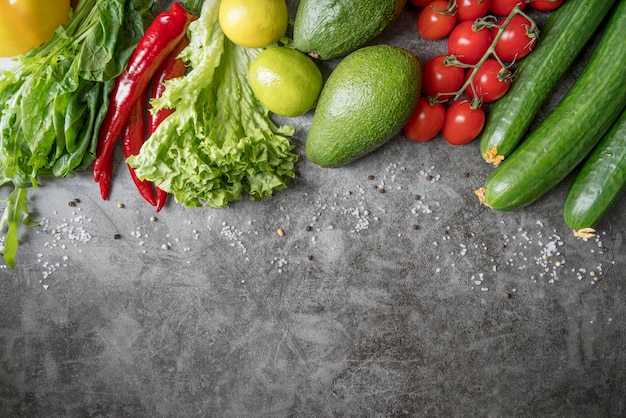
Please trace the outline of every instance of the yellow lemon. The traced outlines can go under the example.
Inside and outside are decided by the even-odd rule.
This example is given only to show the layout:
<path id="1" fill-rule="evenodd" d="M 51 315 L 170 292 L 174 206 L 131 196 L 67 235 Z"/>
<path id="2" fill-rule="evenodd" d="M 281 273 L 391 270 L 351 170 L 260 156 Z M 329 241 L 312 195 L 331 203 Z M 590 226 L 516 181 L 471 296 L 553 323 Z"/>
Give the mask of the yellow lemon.
<path id="1" fill-rule="evenodd" d="M 300 116 L 315 106 L 323 85 L 323 77 L 315 62 L 303 53 L 287 47 L 278 46 L 267 49 L 260 53 L 250 66 L 249 71 L 249 79 L 252 90 L 261 103 L 270 111 L 278 115 L 289 117 Z"/>
<path id="2" fill-rule="evenodd" d="M 278 41 L 286 32 L 289 18 L 286 0 L 222 0 L 219 9 L 219 23 L 226 37 L 236 44 L 244 47 L 259 48 L 267 46 Z"/>

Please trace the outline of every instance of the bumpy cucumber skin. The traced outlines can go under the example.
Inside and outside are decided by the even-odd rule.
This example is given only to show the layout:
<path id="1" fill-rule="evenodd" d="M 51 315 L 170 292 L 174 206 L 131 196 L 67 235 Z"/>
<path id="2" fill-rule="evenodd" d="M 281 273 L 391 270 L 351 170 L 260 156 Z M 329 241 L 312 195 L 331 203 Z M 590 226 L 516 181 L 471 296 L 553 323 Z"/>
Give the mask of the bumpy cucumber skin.
<path id="1" fill-rule="evenodd" d="M 376 45 L 362 48 L 350 54 L 340 62 L 328 78 L 319 98 L 313 119 L 308 132 L 305 148 L 307 159 L 318 166 L 330 168 L 343 166 L 371 152 L 388 141 L 399 132 L 409 119 L 418 101 L 421 87 L 421 68 L 418 59 L 408 50 L 398 47 L 386 45 Z"/>
<path id="2" fill-rule="evenodd" d="M 617 118 L 626 103 L 626 43 L 623 37 L 626 26 L 626 0 L 620 0 L 614 9 L 590 58 L 577 80 L 562 100 L 535 131 L 506 159 L 491 173 L 479 195 L 487 206 L 500 211 L 517 210 L 534 202 L 562 180 L 587 156 Z"/>
<path id="3" fill-rule="evenodd" d="M 563 208 L 563 217 L 566 224 L 575 231 L 579 231 L 596 226 L 609 212 L 617 201 L 626 190 L 626 110 L 624 110 L 619 118 L 606 135 L 598 144 L 583 164 L 569 188 Z"/>
<path id="4" fill-rule="evenodd" d="M 385 30 L 399 16 L 407 0 L 301 0 L 295 18 L 293 35 L 294 47 L 302 52 L 323 60 L 333 59 L 346 55 L 363 46 Z"/>
<path id="5" fill-rule="evenodd" d="M 486 161 L 491 162 L 488 152 L 497 146 L 497 155 L 507 158 L 513 152 L 525 135 L 533 119 L 558 81 L 567 70 L 601 23 L 615 2 L 614 0 L 577 0 L 566 2 L 553 12 L 541 31 L 540 42 L 530 55 L 521 60 L 510 88 L 506 95 L 496 102 L 489 112 L 485 126 L 480 139 L 480 151 Z"/>

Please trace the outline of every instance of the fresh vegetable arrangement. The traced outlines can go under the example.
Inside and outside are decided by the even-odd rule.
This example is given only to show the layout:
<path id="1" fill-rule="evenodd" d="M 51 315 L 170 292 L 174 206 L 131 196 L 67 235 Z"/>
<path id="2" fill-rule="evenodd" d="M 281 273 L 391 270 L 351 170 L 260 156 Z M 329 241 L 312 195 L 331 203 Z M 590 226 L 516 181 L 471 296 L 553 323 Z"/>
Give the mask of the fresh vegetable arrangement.
<path id="1" fill-rule="evenodd" d="M 615 121 L 626 105 L 625 71 L 626 63 L 626 44 L 621 36 L 626 25 L 626 0 L 620 0 L 614 8 L 597 44 L 584 69 L 566 95 L 535 131 L 531 133 L 509 157 L 492 172 L 481 189 L 476 192 L 481 202 L 496 210 L 512 210 L 521 208 L 535 201 L 570 174 L 590 152 Z M 609 202 L 603 199 L 597 203 L 601 206 Z"/>
<path id="2" fill-rule="evenodd" d="M 143 112 L 146 95 L 150 82 L 159 67 L 182 40 L 186 35 L 187 26 L 193 17 L 178 3 L 173 3 L 171 10 L 159 14 L 152 22 L 139 42 L 122 74 L 117 78 L 112 92 L 110 96 L 110 103 L 100 130 L 96 157 L 93 167 L 95 181 L 99 183 L 102 198 L 107 200 L 109 193 L 112 171 L 113 150 L 131 115 L 140 103 L 137 112 Z M 136 181 L 142 195 L 146 195 L 146 183 Z M 138 149 L 128 152 L 130 147 L 125 147 L 127 156 L 136 153 Z M 154 197 L 152 196 L 146 200 L 155 205 Z M 145 123 L 141 124 L 139 131 L 144 128 Z"/>
<path id="3" fill-rule="evenodd" d="M 19 224 L 31 225 L 26 194 L 43 176 L 70 177 L 74 171 L 91 166 L 104 200 L 111 192 L 113 154 L 119 141 L 132 179 L 142 197 L 160 212 L 169 194 L 181 205 L 221 208 L 246 195 L 257 201 L 285 188 L 293 176 L 298 157 L 290 140 L 295 128 L 275 125 L 270 112 L 291 118 L 313 110 L 312 140 L 307 139 L 306 155 L 316 165 L 332 167 L 344 165 L 376 148 L 403 128 L 404 135 L 415 142 L 426 142 L 439 134 L 452 145 L 465 145 L 482 135 L 480 146 L 484 159 L 497 166 L 478 194 L 482 202 L 496 210 L 515 210 L 530 204 L 570 174 L 588 157 L 569 192 L 564 209 L 564 221 L 580 236 L 588 236 L 624 190 L 624 115 L 615 123 L 626 104 L 624 77 L 626 48 L 619 35 L 626 25 L 626 0 L 593 1 L 531 0 L 410 0 L 420 9 L 415 28 L 424 39 L 446 39 L 446 54 L 434 57 L 422 67 L 410 51 L 386 46 L 363 46 L 393 23 L 406 1 L 364 2 L 360 12 L 374 23 L 369 26 L 354 21 L 351 7 L 328 9 L 313 1 L 300 1 L 293 40 L 286 38 L 288 17 L 284 0 L 187 0 L 152 18 L 150 0 L 80 0 L 69 21 L 58 28 L 50 40 L 19 57 L 14 68 L 0 74 L 0 185 L 13 184 L 0 224 L 8 228 L 3 251 L 7 265 L 13 267 L 17 249 Z M 534 133 L 527 132 L 533 116 L 607 16 L 611 16 L 587 65 L 563 100 Z M 316 63 L 332 58 L 341 59 L 329 80 L 341 80 L 326 86 Z M 526 10 L 553 11 L 539 38 L 539 29 Z M 338 99 L 348 106 L 345 120 L 336 116 Z M 269 70 L 281 83 L 263 81 Z M 368 92 L 352 86 L 373 86 Z"/>
<path id="4" fill-rule="evenodd" d="M 520 63 L 516 70 L 509 94 L 501 99 L 490 109 L 485 127 L 480 139 L 480 149 L 484 159 L 496 166 L 514 150 L 521 141 L 534 118 L 556 84 L 562 76 L 572 64 L 585 45 L 593 35 L 615 2 L 614 0 L 599 2 L 592 0 L 566 1 L 562 7 L 553 12 L 542 30 L 542 39 L 532 54 Z"/>
<path id="5" fill-rule="evenodd" d="M 295 132 L 291 126 L 277 127 L 270 118 L 267 110 L 256 98 L 248 82 L 248 68 L 262 49 L 239 46 L 227 39 L 219 24 L 219 0 L 205 0 L 198 19 L 189 24 L 189 46 L 182 51 L 180 58 L 188 64 L 189 70 L 186 75 L 166 81 L 163 96 L 152 101 L 155 111 L 168 108 L 175 109 L 159 126 L 147 140 L 138 155 L 129 157 L 127 161 L 140 179 L 150 181 L 174 196 L 177 202 L 187 206 L 223 207 L 247 193 L 253 199 L 261 199 L 285 187 L 294 174 L 297 157 L 288 138 Z"/>
<path id="6" fill-rule="evenodd" d="M 6 202 L 1 225 L 8 228 L 3 251 L 7 265 L 13 267 L 18 244 L 17 228 L 20 222 L 29 225 L 26 188 L 37 186 L 37 177 L 45 175 L 66 176 L 93 163 L 94 175 L 104 199 L 108 198 L 112 171 L 112 153 L 120 137 L 130 172 L 141 195 L 158 210 L 162 209 L 169 191 L 180 202 L 188 206 L 207 205 L 220 208 L 247 192 L 252 199 L 263 198 L 284 187 L 295 174 L 293 170 L 297 157 L 289 140 L 294 131 L 292 127 L 277 127 L 251 91 L 247 78 L 249 65 L 261 50 L 235 45 L 225 37 L 218 20 L 219 1 L 186 1 L 185 8 L 202 14 L 196 25 L 186 30 L 193 16 L 177 3 L 153 20 L 150 14 L 151 1 L 83 0 L 68 23 L 59 29 L 51 41 L 19 58 L 21 64 L 0 79 L 0 96 L 3 100 L 1 156 L 4 163 L 0 184 L 14 183 L 15 189 Z M 30 111 L 39 117 L 29 118 L 22 111 Z M 40 118 L 48 110 L 52 117 Z M 40 100 L 44 93 L 49 100 Z"/>
<path id="7" fill-rule="evenodd" d="M 428 141 L 440 133 L 452 145 L 464 145 L 476 139 L 482 132 L 486 119 L 485 104 L 495 102 L 504 97 L 511 87 L 516 65 L 531 53 L 539 39 L 539 28 L 530 16 L 523 11 L 526 7 L 527 2 L 513 1 L 470 0 L 458 1 L 435 0 L 425 4 L 419 13 L 416 25 L 422 38 L 435 40 L 447 38 L 447 54 L 433 57 L 424 65 L 423 96 L 428 99 L 421 102 L 404 128 L 404 135 L 416 142 Z M 413 2 L 420 6 L 424 2 Z"/>
<path id="8" fill-rule="evenodd" d="M 451 2 L 414 0 L 413 4 L 423 8 L 417 20 L 417 27 L 422 36 L 431 39 L 448 38 L 448 55 L 435 57 L 424 65 L 423 97 L 404 130 L 404 135 L 416 142 L 428 141 L 439 133 L 452 144 L 464 144 L 480 136 L 480 147 L 483 158 L 497 167 L 477 193 L 481 202 L 497 210 L 515 210 L 532 203 L 571 173 L 592 150 L 625 105 L 624 46 L 618 35 L 624 27 L 623 19 L 615 16 L 625 15 L 623 1 L 594 2 L 586 0 L 574 1 L 463 0 Z M 595 232 L 592 228 L 601 220 L 623 191 L 618 152 L 614 156 L 621 132 L 618 122 L 581 171 L 568 195 L 564 210 L 565 221 L 579 237 L 590 237 Z M 563 100 L 534 133 L 527 129 L 554 87 L 601 25 L 608 14 L 611 19 L 584 70 Z M 543 29 L 540 43 L 538 31 L 531 19 L 521 11 L 528 6 L 539 11 L 553 11 Z M 484 17 L 487 11 L 503 16 L 494 23 Z M 494 102 L 485 118 L 481 105 Z M 599 181 L 605 174 L 609 176 L 605 186 Z M 442 105 L 448 101 L 454 101 L 447 109 Z"/>
<path id="9" fill-rule="evenodd" d="M 107 98 L 116 77 L 121 73 L 144 29 L 144 23 L 150 20 L 149 10 L 153 1 L 145 0 L 122 1 L 118 0 L 81 0 L 69 21 L 61 26 L 46 43 L 18 57 L 14 68 L 0 73 L 0 185 L 12 184 L 14 188 L 7 201 L 0 223 L 0 227 L 7 228 L 3 251 L 5 262 L 13 268 L 18 245 L 18 229 L 20 222 L 30 225 L 27 201 L 27 188 L 38 186 L 40 176 L 68 177 L 73 171 L 89 166 L 93 161 L 96 151 L 98 131 L 106 110 Z"/>

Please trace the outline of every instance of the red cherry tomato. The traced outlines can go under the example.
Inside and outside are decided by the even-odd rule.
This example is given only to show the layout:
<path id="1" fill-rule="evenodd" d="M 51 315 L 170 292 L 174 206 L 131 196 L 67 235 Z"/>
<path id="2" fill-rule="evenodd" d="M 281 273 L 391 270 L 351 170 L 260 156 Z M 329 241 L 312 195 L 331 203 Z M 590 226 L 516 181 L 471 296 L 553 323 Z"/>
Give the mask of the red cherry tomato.
<path id="1" fill-rule="evenodd" d="M 425 65 L 422 72 L 422 91 L 425 96 L 434 97 L 442 93 L 449 93 L 440 95 L 438 98 L 442 100 L 446 100 L 454 96 L 462 86 L 465 78 L 465 69 L 457 66 L 445 65 L 445 55 L 440 55 L 432 58 Z"/>
<path id="2" fill-rule="evenodd" d="M 526 0 L 492 0 L 490 8 L 491 12 L 499 16 L 508 16 L 516 5 L 519 5 L 520 10 L 523 10 L 526 6 Z"/>
<path id="3" fill-rule="evenodd" d="M 456 14 L 457 20 L 461 21 L 470 20 L 474 20 L 483 17 L 488 13 L 492 0 L 457 0 L 457 10 Z"/>
<path id="4" fill-rule="evenodd" d="M 474 98 L 474 91 L 484 104 L 495 101 L 504 96 L 510 87 L 511 77 L 511 73 L 507 68 L 503 68 L 501 64 L 496 59 L 486 59 L 479 68 L 468 71 L 466 81 L 475 73 L 471 85 L 466 88 L 465 92 L 470 98 Z"/>
<path id="5" fill-rule="evenodd" d="M 434 0 L 411 0 L 410 2 L 413 6 L 420 7 L 424 7 L 428 5 L 429 3 L 433 1 Z"/>
<path id="6" fill-rule="evenodd" d="M 406 137 L 415 142 L 427 142 L 439 133 L 443 125 L 445 117 L 445 107 L 440 103 L 431 103 L 429 99 L 425 97 L 421 97 L 418 102 L 416 107 L 408 122 L 403 128 L 403 132 Z"/>
<path id="7" fill-rule="evenodd" d="M 417 22 L 417 30 L 424 39 L 433 40 L 441 39 L 449 35 L 456 23 L 456 19 L 455 12 L 449 10 L 448 4 L 448 0 L 434 0 L 429 3 L 419 14 Z"/>
<path id="8" fill-rule="evenodd" d="M 530 53 L 536 44 L 538 37 L 538 33 L 533 29 L 532 22 L 528 20 L 525 16 L 519 15 L 515 15 L 510 21 L 495 46 L 495 52 L 500 59 L 506 61 L 512 61 L 521 59 Z M 502 25 L 506 19 L 502 18 L 497 25 Z"/>
<path id="9" fill-rule="evenodd" d="M 451 33 L 448 39 L 447 50 L 449 55 L 455 55 L 460 62 L 466 64 L 473 65 L 479 62 L 491 45 L 493 39 L 491 31 L 487 27 L 483 27 L 478 30 L 474 29 L 474 21 L 463 21 L 458 23 Z"/>
<path id="10" fill-rule="evenodd" d="M 560 6 L 561 6 L 564 0 L 532 0 L 527 4 L 533 9 L 541 11 L 550 11 L 554 10 Z"/>
<path id="11" fill-rule="evenodd" d="M 470 100 L 465 99 L 454 102 L 447 110 L 446 117 L 442 129 L 442 133 L 447 142 L 453 145 L 463 145 L 468 143 L 477 138 L 484 126 L 485 118 L 485 114 L 482 107 L 473 108 Z"/>

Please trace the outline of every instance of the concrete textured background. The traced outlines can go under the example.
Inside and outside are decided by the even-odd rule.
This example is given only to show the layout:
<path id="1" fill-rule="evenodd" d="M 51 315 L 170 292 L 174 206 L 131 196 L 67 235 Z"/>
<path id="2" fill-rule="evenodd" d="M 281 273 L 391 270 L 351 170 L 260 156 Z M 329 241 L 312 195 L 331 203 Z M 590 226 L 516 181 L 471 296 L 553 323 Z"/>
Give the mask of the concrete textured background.
<path id="1" fill-rule="evenodd" d="M 625 415 L 626 316 L 623 269 L 626 263 L 624 198 L 600 226 L 598 239 L 576 240 L 562 221 L 561 208 L 570 178 L 532 206 L 513 213 L 496 213 L 479 205 L 472 191 L 481 186 L 491 168 L 480 159 L 477 142 L 454 148 L 440 138 L 417 145 L 399 135 L 378 151 L 342 169 L 319 169 L 305 160 L 303 146 L 312 113 L 299 118 L 279 121 L 297 126 L 298 175 L 287 189 L 259 203 L 242 200 L 225 209 L 187 209 L 172 202 L 158 215 L 138 196 L 119 155 L 110 201 L 102 201 L 88 171 L 68 180 L 42 180 L 42 187 L 30 192 L 30 204 L 41 225 L 23 230 L 16 269 L 0 265 L 0 416 L 57 417 L 191 417 L 195 416 L 256 417 L 534 416 L 605 417 Z M 408 8 L 395 25 L 375 41 L 408 47 L 423 62 L 443 49 L 445 43 L 421 41 L 415 29 L 416 10 Z M 546 106 L 545 115 L 581 68 L 581 59 Z"/>

